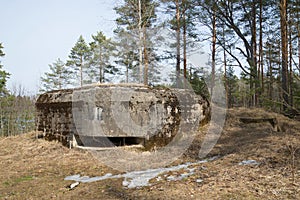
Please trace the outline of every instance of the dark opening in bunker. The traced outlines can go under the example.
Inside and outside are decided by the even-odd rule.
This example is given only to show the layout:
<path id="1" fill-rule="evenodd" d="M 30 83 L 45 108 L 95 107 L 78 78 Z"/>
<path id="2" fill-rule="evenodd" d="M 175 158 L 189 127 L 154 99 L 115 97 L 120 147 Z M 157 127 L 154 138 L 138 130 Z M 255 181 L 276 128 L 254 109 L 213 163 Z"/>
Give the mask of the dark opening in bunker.
<path id="1" fill-rule="evenodd" d="M 116 146 L 123 146 L 134 145 L 143 144 L 144 140 L 144 138 L 132 137 L 109 137 L 108 139 Z"/>
<path id="2" fill-rule="evenodd" d="M 75 136 L 77 144 L 80 146 L 89 147 L 106 147 L 123 146 L 142 145 L 144 145 L 144 142 L 145 138 L 135 137 L 102 137 L 84 136 Z"/>

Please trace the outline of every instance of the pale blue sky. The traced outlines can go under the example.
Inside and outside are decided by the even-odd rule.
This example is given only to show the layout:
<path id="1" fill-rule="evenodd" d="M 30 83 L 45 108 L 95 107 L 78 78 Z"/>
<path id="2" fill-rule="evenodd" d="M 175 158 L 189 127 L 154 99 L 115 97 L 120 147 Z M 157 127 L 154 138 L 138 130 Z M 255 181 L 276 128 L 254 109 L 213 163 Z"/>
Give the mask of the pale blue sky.
<path id="1" fill-rule="evenodd" d="M 3 43 L 5 55 L 1 60 L 5 70 L 12 74 L 8 84 L 10 89 L 15 85 L 21 84 L 30 94 L 36 93 L 39 88 L 39 80 L 41 75 L 49 69 L 48 65 L 52 63 L 58 58 L 66 60 L 71 49 L 81 34 L 82 34 L 87 41 L 90 41 L 91 35 L 98 31 L 102 31 L 108 36 L 112 36 L 113 29 L 115 28 L 114 21 L 116 15 L 113 9 L 116 5 L 116 1 L 104 0 L 0 0 L 0 42 Z"/>

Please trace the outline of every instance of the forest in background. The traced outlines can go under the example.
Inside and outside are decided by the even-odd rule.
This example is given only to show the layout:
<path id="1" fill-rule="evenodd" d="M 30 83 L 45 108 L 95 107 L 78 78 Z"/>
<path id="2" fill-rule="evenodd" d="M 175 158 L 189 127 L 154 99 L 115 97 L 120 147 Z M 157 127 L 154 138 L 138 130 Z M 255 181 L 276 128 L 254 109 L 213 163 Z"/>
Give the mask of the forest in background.
<path id="1" fill-rule="evenodd" d="M 218 0 L 214 1 L 200 0 L 125 0 L 114 8 L 119 17 L 115 20 L 117 27 L 114 31 L 114 37 L 109 38 L 100 30 L 91 36 L 92 40 L 89 44 L 81 35 L 71 49 L 67 60 L 63 61 L 59 58 L 49 65 L 49 70 L 41 78 L 41 92 L 66 88 L 79 87 L 87 84 L 96 83 L 124 82 L 158 86 L 163 85 L 168 87 L 181 85 L 178 77 L 182 76 L 189 81 L 196 93 L 204 95 L 209 99 L 216 81 L 220 81 L 217 77 L 221 76 L 225 87 L 228 107 L 260 107 L 285 114 L 291 117 L 299 115 L 300 105 L 300 0 L 252 0 L 248 1 Z M 0 135 L 11 135 L 23 133 L 34 129 L 34 107 L 35 97 L 28 97 L 22 86 L 15 87 L 12 91 L 7 91 L 6 84 L 9 75 L 0 64 Z M 191 62 L 190 57 L 201 48 L 208 49 L 209 61 L 205 64 Z M 0 42 L 0 56 L 4 57 L 4 47 Z M 210 80 L 210 89 L 206 85 L 206 79 Z"/>

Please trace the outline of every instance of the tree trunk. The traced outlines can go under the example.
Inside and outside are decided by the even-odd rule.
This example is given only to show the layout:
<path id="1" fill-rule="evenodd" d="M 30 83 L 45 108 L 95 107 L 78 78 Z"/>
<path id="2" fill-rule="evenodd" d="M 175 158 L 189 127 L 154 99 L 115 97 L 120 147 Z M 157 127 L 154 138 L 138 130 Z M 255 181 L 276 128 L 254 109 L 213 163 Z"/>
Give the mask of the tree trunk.
<path id="1" fill-rule="evenodd" d="M 256 0 L 253 0 L 252 5 L 252 44 L 253 55 L 252 60 L 252 67 L 251 65 L 252 70 L 252 74 L 253 78 L 252 81 L 253 81 L 252 85 L 253 89 L 252 106 L 256 106 L 258 105 L 259 93 L 259 82 L 258 78 L 257 61 L 257 52 L 256 54 L 257 49 L 257 45 L 256 28 Z"/>
<path id="2" fill-rule="evenodd" d="M 99 61 L 100 61 L 99 65 L 100 63 L 99 68 L 99 74 L 100 78 L 99 76 L 99 82 L 102 83 L 103 83 L 103 69 L 102 54 L 102 49 L 100 45 L 99 50 Z"/>
<path id="3" fill-rule="evenodd" d="M 62 89 L 62 85 L 63 81 L 62 72 L 61 72 L 57 75 L 59 76 L 58 81 L 59 79 L 58 85 L 58 89 L 61 90 Z"/>
<path id="4" fill-rule="evenodd" d="M 138 26 L 139 36 L 139 83 L 142 83 L 143 72 L 142 65 L 142 58 L 143 54 L 142 49 L 143 44 L 142 42 L 143 38 L 142 33 L 142 21 L 141 0 L 138 0 L 138 4 L 139 20 Z"/>
<path id="5" fill-rule="evenodd" d="M 126 83 L 130 82 L 129 81 L 129 62 L 127 62 L 126 69 Z M 128 58 L 127 57 L 127 59 L 128 59 Z"/>
<path id="6" fill-rule="evenodd" d="M 82 88 L 83 84 L 83 58 L 81 55 L 80 60 L 80 85 Z"/>
<path id="7" fill-rule="evenodd" d="M 269 96 L 269 100 L 272 101 L 273 99 L 273 75 L 272 66 L 273 62 L 272 64 L 271 51 L 271 44 L 268 44 L 268 48 L 269 64 L 269 78 L 270 76 L 269 84 L 269 88 L 268 92 Z"/>
<path id="8" fill-rule="evenodd" d="M 225 85 L 226 99 L 227 107 L 230 108 L 231 108 L 231 105 L 229 101 L 229 97 L 228 94 L 229 96 L 228 88 L 227 73 L 227 63 L 226 52 L 225 48 L 223 48 L 223 54 L 224 70 L 224 79 Z M 225 47 L 225 33 L 224 26 L 223 24 L 222 34 L 222 38 L 224 43 L 224 47 Z"/>
<path id="9" fill-rule="evenodd" d="M 281 83 L 282 87 L 283 105 L 283 111 L 286 111 L 288 107 L 289 103 L 288 90 L 288 51 L 287 32 L 287 0 L 280 0 L 280 16 L 281 36 L 281 46 L 282 60 L 281 65 L 282 79 Z"/>
<path id="10" fill-rule="evenodd" d="M 144 70 L 144 85 L 148 85 L 148 76 L 149 62 L 147 48 L 147 42 L 146 27 L 143 27 L 143 34 L 144 38 L 143 36 L 144 53 L 144 65 L 145 63 Z"/>
<path id="11" fill-rule="evenodd" d="M 210 91 L 212 96 L 213 95 L 213 91 L 215 83 L 215 71 L 216 55 L 216 17 L 215 8 L 213 11 L 212 26 L 213 30 L 212 28 L 212 63 L 211 80 L 211 86 Z"/>
<path id="12" fill-rule="evenodd" d="M 187 29 L 186 22 L 186 17 L 184 12 L 183 15 L 183 60 L 184 76 L 185 80 L 187 77 L 187 41 L 186 43 L 187 38 L 186 34 L 187 30 L 185 29 Z"/>
<path id="13" fill-rule="evenodd" d="M 263 2 L 264 1 L 260 0 L 260 4 L 259 17 L 259 24 L 260 28 L 259 35 L 259 64 L 261 84 L 261 94 L 265 93 L 264 92 L 264 72 L 263 55 L 263 23 L 262 25 L 263 19 L 262 13 L 263 11 Z"/>
<path id="14" fill-rule="evenodd" d="M 180 30 L 181 26 L 179 25 L 181 25 L 180 20 L 180 11 L 179 0 L 176 0 L 176 26 L 177 24 L 176 29 L 176 43 L 177 41 L 176 47 L 176 51 L 177 49 L 176 54 L 176 81 L 177 87 L 179 86 L 180 66 L 180 45 L 181 47 L 180 42 Z"/>
<path id="15" fill-rule="evenodd" d="M 290 12 L 289 13 L 289 18 L 290 18 L 289 22 L 290 22 L 288 26 L 289 30 L 289 34 L 288 32 L 289 38 L 289 45 L 288 43 L 289 47 L 289 71 L 290 73 L 288 75 L 289 85 L 288 83 L 289 87 L 289 94 L 290 98 L 289 100 L 290 106 L 293 106 L 293 90 L 292 86 L 293 80 L 293 68 L 292 70 L 293 64 L 292 65 L 293 61 L 293 52 L 292 35 L 292 25 L 291 21 Z"/>
<path id="16" fill-rule="evenodd" d="M 183 65 L 184 81 L 184 87 L 188 86 L 187 85 L 187 31 L 186 16 L 186 12 L 187 8 L 185 7 L 182 16 L 183 14 Z M 187 6 L 184 2 L 183 0 L 183 5 L 186 6 Z"/>

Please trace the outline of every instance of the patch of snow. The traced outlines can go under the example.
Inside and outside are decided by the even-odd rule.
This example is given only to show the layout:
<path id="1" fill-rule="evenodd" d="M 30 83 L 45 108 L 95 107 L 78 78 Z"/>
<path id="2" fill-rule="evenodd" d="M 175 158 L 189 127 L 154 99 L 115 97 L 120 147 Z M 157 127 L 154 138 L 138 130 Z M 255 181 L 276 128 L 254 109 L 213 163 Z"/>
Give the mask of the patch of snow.
<path id="1" fill-rule="evenodd" d="M 167 180 L 172 181 L 178 180 L 176 178 L 178 177 L 171 175 L 167 177 Z"/>
<path id="2" fill-rule="evenodd" d="M 71 176 L 67 176 L 64 180 L 72 180 L 84 183 L 91 182 L 93 182 L 107 179 L 113 176 L 112 175 L 111 173 L 107 173 L 109 174 L 105 174 L 104 176 L 98 176 L 94 177 L 84 176 L 81 177 L 79 174 Z"/>
<path id="3" fill-rule="evenodd" d="M 245 160 L 241 162 L 240 161 L 239 165 L 259 165 L 260 163 L 254 160 Z"/>
<path id="4" fill-rule="evenodd" d="M 159 181 L 163 180 L 161 176 L 158 176 L 156 179 L 156 181 Z"/>
<path id="5" fill-rule="evenodd" d="M 72 184 L 69 186 L 70 191 L 71 190 L 78 186 L 79 184 L 79 182 L 76 182 Z"/>
<path id="6" fill-rule="evenodd" d="M 198 183 L 202 183 L 204 181 L 201 179 L 197 179 L 196 182 Z"/>
<path id="7" fill-rule="evenodd" d="M 81 177 L 79 174 L 70 176 L 68 176 L 63 180 L 71 180 L 81 182 L 83 183 L 90 182 L 98 181 L 107 179 L 111 179 L 124 178 L 123 182 L 122 183 L 123 186 L 129 188 L 134 188 L 146 186 L 150 186 L 149 181 L 154 178 L 157 177 L 156 181 L 162 180 L 162 178 L 157 175 L 164 173 L 170 172 L 173 171 L 177 171 L 181 169 L 185 169 L 189 171 L 189 172 L 182 173 L 181 175 L 177 176 L 169 176 L 165 175 L 163 176 L 168 178 L 166 179 L 172 181 L 177 180 L 181 180 L 193 174 L 196 169 L 194 168 L 188 168 L 192 165 L 205 163 L 209 161 L 212 161 L 218 158 L 220 158 L 215 156 L 211 158 L 192 163 L 190 162 L 183 164 L 182 164 L 175 166 L 163 168 L 150 169 L 142 171 L 134 171 L 123 174 L 112 175 L 111 173 L 108 173 L 103 176 L 98 176 L 94 177 L 84 176 Z"/>

